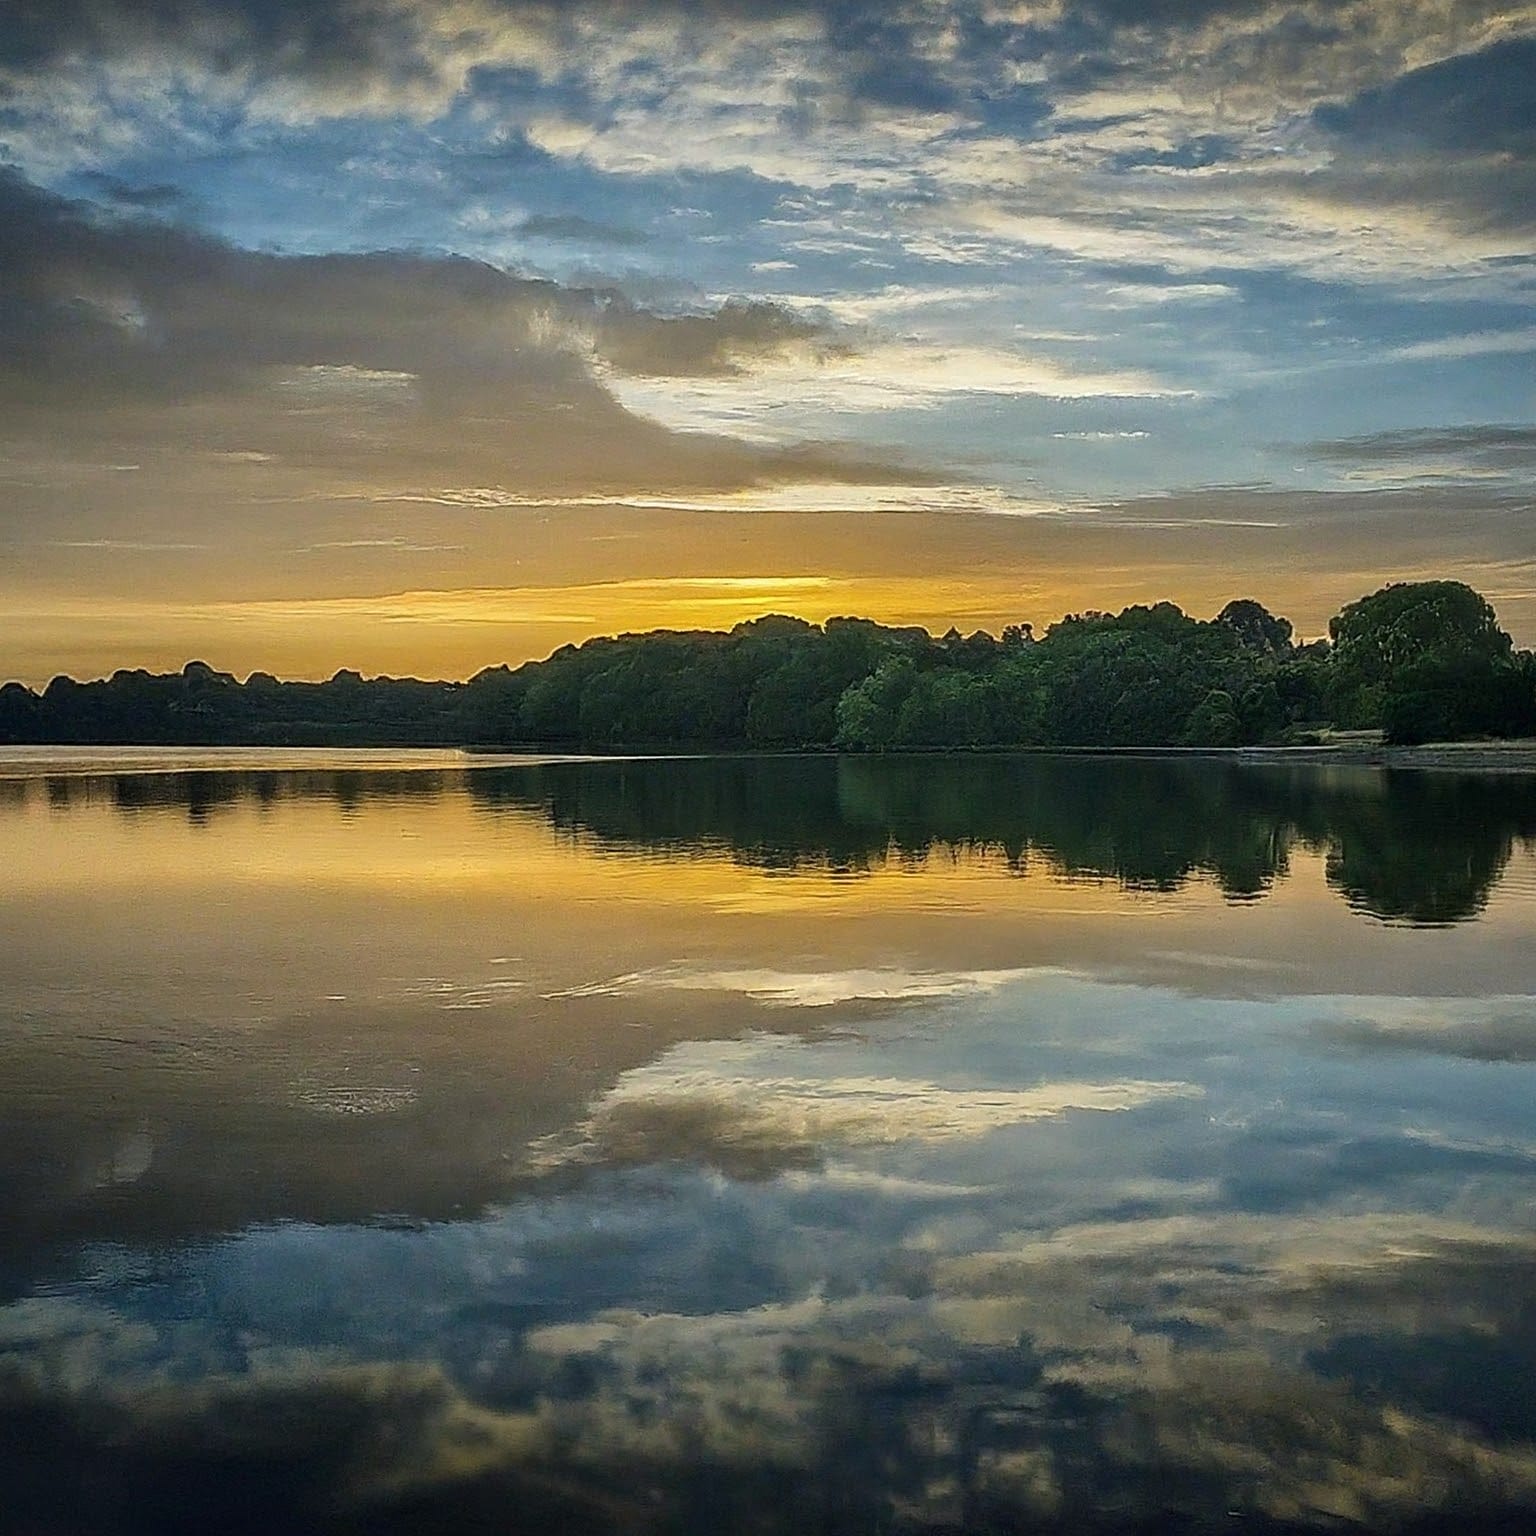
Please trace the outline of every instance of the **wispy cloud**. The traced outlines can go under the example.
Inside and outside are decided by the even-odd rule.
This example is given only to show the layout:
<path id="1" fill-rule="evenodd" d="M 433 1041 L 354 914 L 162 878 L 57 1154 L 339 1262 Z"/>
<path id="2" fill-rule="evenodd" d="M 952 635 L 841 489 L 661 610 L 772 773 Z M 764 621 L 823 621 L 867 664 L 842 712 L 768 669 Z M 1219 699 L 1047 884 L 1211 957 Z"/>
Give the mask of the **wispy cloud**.
<path id="1" fill-rule="evenodd" d="M 1055 400 L 1193 398 L 1201 391 L 1136 369 L 1100 369 L 993 348 L 881 343 L 854 349 L 782 355 L 753 362 L 731 377 L 664 380 L 610 375 L 609 384 L 628 409 L 681 431 L 727 431 L 763 441 L 805 434 L 812 421 L 840 416 L 929 409 L 963 398 L 1038 398 Z"/>
<path id="2" fill-rule="evenodd" d="M 46 547 L 81 551 L 96 550 L 120 553 L 154 553 L 192 551 L 208 548 L 204 543 L 137 540 L 98 538 L 100 539 L 55 540 L 44 541 Z"/>
<path id="3" fill-rule="evenodd" d="M 1392 356 L 1406 360 L 1449 360 L 1509 353 L 1522 353 L 1536 350 L 1536 325 L 1512 329 L 1474 332 L 1413 342 L 1393 349 Z"/>
<path id="4" fill-rule="evenodd" d="M 1462 427 L 1412 428 L 1316 442 L 1306 446 L 1305 453 L 1320 462 L 1338 465 L 1345 479 L 1357 483 L 1391 485 L 1444 481 L 1523 483 L 1536 468 L 1536 427 L 1513 424 L 1481 424 Z"/>
<path id="5" fill-rule="evenodd" d="M 787 513 L 957 513 L 1021 517 L 1064 514 L 1071 504 L 1025 497 L 997 485 L 824 482 L 809 481 L 802 483 L 766 484 L 702 495 L 642 491 L 562 497 L 521 492 L 504 487 L 444 487 L 428 490 L 372 493 L 336 492 L 331 499 L 363 499 L 380 502 L 485 508 L 551 508 L 613 507 L 637 510 L 712 513 L 778 512 Z"/>

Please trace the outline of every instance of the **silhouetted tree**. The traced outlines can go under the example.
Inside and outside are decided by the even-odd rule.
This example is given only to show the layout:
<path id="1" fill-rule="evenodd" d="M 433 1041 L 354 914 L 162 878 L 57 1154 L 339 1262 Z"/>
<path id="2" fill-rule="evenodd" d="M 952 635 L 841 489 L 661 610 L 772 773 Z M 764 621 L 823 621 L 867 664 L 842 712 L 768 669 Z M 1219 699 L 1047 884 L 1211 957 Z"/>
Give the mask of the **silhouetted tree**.
<path id="1" fill-rule="evenodd" d="M 0 690 L 0 741 L 213 744 L 450 744 L 874 750 L 1003 746 L 1226 746 L 1285 741 L 1299 728 L 1327 723 L 1384 727 L 1393 742 L 1536 731 L 1536 660 L 1514 651 L 1486 600 L 1459 582 L 1428 582 L 1390 586 L 1345 608 L 1330 625 L 1334 641 L 1295 646 L 1290 624 L 1250 598 L 1228 603 L 1213 621 L 1199 621 L 1169 602 L 1068 615 L 1037 641 L 1028 625 L 1010 625 L 1000 640 L 983 631 L 942 635 L 844 617 L 820 625 L 778 614 L 739 624 L 728 633 L 656 631 L 564 645 L 544 661 L 484 670 L 467 684 L 376 678 L 345 668 L 324 683 L 286 683 L 256 672 L 245 683 L 198 660 L 173 675 L 124 670 L 95 683 L 56 677 L 40 695 L 15 683 Z"/>

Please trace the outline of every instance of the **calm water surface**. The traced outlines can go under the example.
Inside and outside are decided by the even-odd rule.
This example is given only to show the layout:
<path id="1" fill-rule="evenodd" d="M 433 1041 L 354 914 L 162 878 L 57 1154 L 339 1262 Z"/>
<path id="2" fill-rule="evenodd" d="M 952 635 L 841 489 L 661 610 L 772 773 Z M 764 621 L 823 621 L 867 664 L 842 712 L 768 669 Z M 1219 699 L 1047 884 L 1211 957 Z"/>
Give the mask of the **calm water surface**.
<path id="1" fill-rule="evenodd" d="M 443 754 L 112 757 L 0 753 L 0 1528 L 8 1532 L 763 1532 L 1531 1530 L 1536 1512 L 1536 780 L 1046 758 L 483 763 Z"/>

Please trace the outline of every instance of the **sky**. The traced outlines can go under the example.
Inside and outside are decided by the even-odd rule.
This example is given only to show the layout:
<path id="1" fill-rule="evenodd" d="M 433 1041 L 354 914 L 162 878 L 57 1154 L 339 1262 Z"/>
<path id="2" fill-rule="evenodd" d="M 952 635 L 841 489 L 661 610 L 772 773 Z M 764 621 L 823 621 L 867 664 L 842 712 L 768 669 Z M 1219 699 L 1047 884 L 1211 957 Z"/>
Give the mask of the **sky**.
<path id="1" fill-rule="evenodd" d="M 1204 617 L 1235 596 L 1254 596 L 1316 636 L 1342 604 L 1388 581 L 1454 576 L 1486 593 L 1520 644 L 1536 642 L 1536 5 L 1479 0 L 0 0 L 0 671 L 31 682 L 202 659 L 237 672 L 465 675 L 604 632 L 728 625 L 770 611 L 976 629 L 1167 598 Z"/>

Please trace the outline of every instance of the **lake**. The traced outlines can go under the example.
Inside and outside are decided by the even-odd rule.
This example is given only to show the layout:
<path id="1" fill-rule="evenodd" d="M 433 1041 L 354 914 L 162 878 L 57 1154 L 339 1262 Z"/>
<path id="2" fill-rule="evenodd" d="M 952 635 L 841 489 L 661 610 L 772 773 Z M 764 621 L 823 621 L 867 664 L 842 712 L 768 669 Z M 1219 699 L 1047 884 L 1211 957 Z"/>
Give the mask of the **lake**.
<path id="1" fill-rule="evenodd" d="M 1536 779 L 1044 756 L 483 761 L 448 753 L 26 751 L 0 754 L 0 1529 L 17 1532 L 1051 1532 L 1530 1531 L 1536 1506 Z"/>

